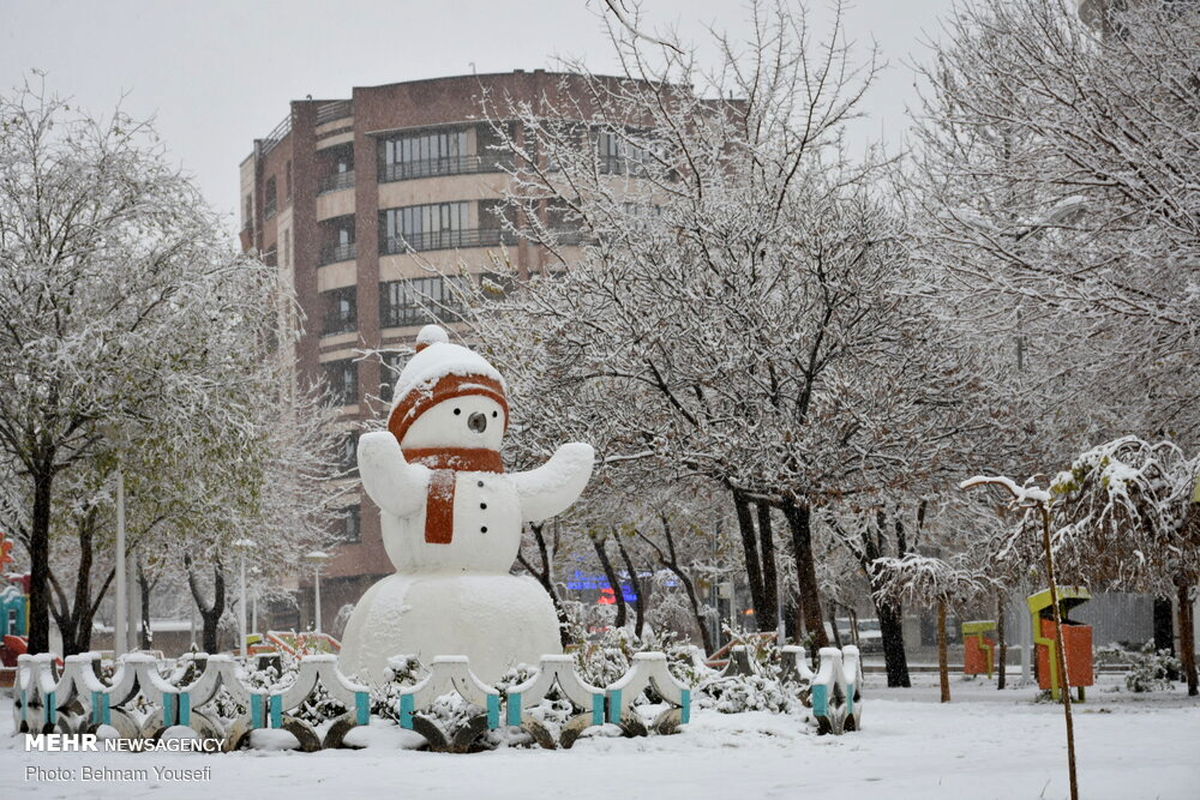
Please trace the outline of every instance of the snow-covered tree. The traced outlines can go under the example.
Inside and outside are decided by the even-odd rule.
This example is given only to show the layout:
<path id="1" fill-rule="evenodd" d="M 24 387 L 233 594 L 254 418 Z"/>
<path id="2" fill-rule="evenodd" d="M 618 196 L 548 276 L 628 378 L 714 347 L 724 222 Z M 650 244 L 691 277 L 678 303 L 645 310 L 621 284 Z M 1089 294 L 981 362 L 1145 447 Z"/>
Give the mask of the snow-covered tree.
<path id="1" fill-rule="evenodd" d="M 1013 386 L 1014 403 L 1029 400 L 1026 425 L 1039 433 L 1030 442 L 1061 460 L 1094 442 L 1131 432 L 1147 437 L 1168 436 L 1191 448 L 1200 434 L 1193 408 L 1200 389 L 1200 348 L 1197 343 L 1200 296 L 1196 289 L 1200 259 L 1200 159 L 1197 140 L 1200 94 L 1195 78 L 1200 65 L 1200 9 L 1193 3 L 1086 3 L 1099 13 L 1082 20 L 1073 0 L 975 0 L 958 5 L 946 19 L 934 55 L 920 73 L 928 87 L 912 133 L 914 156 L 910 169 L 916 256 L 932 266 L 936 290 L 967 336 L 981 332 L 1003 358 L 997 369 Z"/>
<path id="2" fill-rule="evenodd" d="M 111 502 L 107 481 L 119 460 L 128 470 L 134 492 L 142 479 L 147 489 L 134 506 L 134 538 L 153 537 L 157 550 L 168 519 L 176 532 L 217 529 L 237 514 L 246 525 L 270 492 L 266 475 L 272 450 L 263 423 L 272 370 L 263 367 L 275 336 L 275 302 L 291 302 L 279 292 L 273 269 L 231 252 L 220 225 L 189 180 L 170 165 L 151 127 L 116 110 L 107 118 L 92 117 L 41 89 L 28 86 L 0 98 L 0 335 L 0 455 L 19 480 L 5 486 L 5 522 L 29 552 L 31 565 L 30 649 L 46 651 L 52 592 L 56 598 L 55 615 L 73 631 L 76 648 L 109 579 L 88 574 L 101 524 L 110 524 Z M 72 594 L 52 571 L 57 548 L 74 548 L 78 579 Z"/>
<path id="3" fill-rule="evenodd" d="M 946 382 L 960 380 L 917 303 L 905 303 L 897 291 L 908 269 L 899 217 L 874 189 L 877 167 L 850 162 L 840 147 L 842 129 L 857 115 L 857 101 L 875 71 L 874 61 L 854 62 L 839 30 L 819 43 L 805 27 L 802 10 L 782 4 L 752 6 L 755 36 L 744 51 L 728 39 L 718 39 L 725 65 L 711 78 L 698 74 L 688 56 L 671 48 L 648 53 L 641 42 L 617 39 L 626 74 L 619 79 L 574 75 L 542 103 L 511 106 L 494 97 L 490 112 L 496 120 L 518 118 L 520 126 L 495 126 L 519 157 L 509 196 L 516 228 L 561 261 L 547 277 L 533 276 L 499 306 L 526 319 L 526 329 L 551 332 L 536 344 L 547 349 L 548 371 L 570 385 L 592 388 L 596 404 L 583 411 L 623 432 L 623 452 L 651 454 L 723 486 L 737 510 L 755 608 L 774 608 L 772 508 L 786 527 L 805 625 L 821 644 L 825 639 L 812 547 L 814 508 L 922 475 L 935 460 L 914 452 L 912 444 L 933 442 L 947 398 Z M 773 613 L 759 618 L 769 630 L 775 624 Z M 564 248 L 582 245 L 582 258 Z"/>
<path id="4" fill-rule="evenodd" d="M 901 558 L 878 558 L 872 566 L 872 571 L 877 574 L 875 593 L 885 598 L 935 606 L 937 611 L 939 667 L 941 702 L 951 701 L 948 659 L 947 611 L 949 606 L 971 600 L 984 591 L 987 583 L 978 571 L 960 563 L 910 552 Z"/>

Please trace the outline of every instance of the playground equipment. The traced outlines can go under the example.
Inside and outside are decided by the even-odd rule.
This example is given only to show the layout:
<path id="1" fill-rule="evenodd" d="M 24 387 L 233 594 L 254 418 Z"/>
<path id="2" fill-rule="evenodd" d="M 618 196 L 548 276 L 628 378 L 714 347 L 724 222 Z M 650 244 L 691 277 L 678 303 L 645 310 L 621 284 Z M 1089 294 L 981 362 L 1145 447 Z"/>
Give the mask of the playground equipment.
<path id="1" fill-rule="evenodd" d="M 11 555 L 13 543 L 0 532 L 0 582 L 7 578 L 9 584 L 0 589 L 0 689 L 13 686 L 16 675 L 17 658 L 27 651 L 30 575 L 5 575 L 4 568 L 15 560 Z"/>
<path id="2" fill-rule="evenodd" d="M 321 632 L 268 631 L 264 634 L 253 633 L 247 635 L 247 652 L 251 655 L 282 652 L 292 656 L 298 656 L 324 654 L 338 654 L 341 649 L 341 643 L 331 635 Z"/>
<path id="3" fill-rule="evenodd" d="M 964 646 L 964 674 L 973 675 L 986 674 L 989 679 L 992 677 L 995 664 L 995 652 L 996 640 L 986 635 L 996 630 L 996 623 L 992 620 L 965 621 L 962 625 L 962 634 Z"/>
<path id="4" fill-rule="evenodd" d="M 1069 619 L 1069 613 L 1091 599 L 1090 591 L 1082 587 L 1057 587 L 1060 620 L 1063 626 L 1062 635 L 1067 675 L 1066 688 L 1077 687 L 1080 702 L 1085 699 L 1085 688 L 1094 684 L 1092 627 Z M 1036 663 L 1039 686 L 1050 691 L 1055 700 L 1060 700 L 1063 682 L 1058 674 L 1056 649 L 1057 643 L 1050 589 L 1029 596 L 1027 602 L 1030 610 L 1037 654 Z"/>

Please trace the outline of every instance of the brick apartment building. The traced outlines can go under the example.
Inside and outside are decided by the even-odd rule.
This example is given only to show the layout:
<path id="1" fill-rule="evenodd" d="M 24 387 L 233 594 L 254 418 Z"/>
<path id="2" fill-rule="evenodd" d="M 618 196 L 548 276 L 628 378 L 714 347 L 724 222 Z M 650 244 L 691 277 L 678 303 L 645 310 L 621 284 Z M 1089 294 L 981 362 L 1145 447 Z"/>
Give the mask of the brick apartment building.
<path id="1" fill-rule="evenodd" d="M 345 467 L 354 466 L 354 421 L 380 413 L 366 402 L 370 395 L 390 400 L 389 369 L 377 359 L 356 360 L 355 350 L 410 346 L 419 327 L 437 317 L 453 323 L 452 298 L 430 266 L 448 274 L 464 263 L 470 272 L 486 272 L 492 254 L 508 259 L 522 273 L 539 271 L 549 259 L 543 247 L 517 240 L 501 228 L 498 199 L 509 177 L 502 169 L 511 157 L 495 149 L 498 137 L 481 110 L 483 92 L 524 101 L 557 94 L 563 74 L 518 70 L 513 73 L 448 77 L 353 89 L 349 99 L 291 101 L 288 117 L 264 138 L 255 141 L 253 153 L 241 163 L 242 249 L 259 253 L 293 286 L 306 320 L 295 354 L 299 381 L 324 377 L 339 400 L 346 430 Z M 338 611 L 392 570 L 381 541 L 378 510 L 360 495 L 346 504 L 332 561 L 324 567 L 321 589 L 323 629 L 338 634 Z M 312 621 L 312 577 L 304 577 L 299 596 L 302 614 L 282 610 L 261 627 L 308 627 Z M 448 305 L 444 312 L 428 313 L 439 304 Z"/>

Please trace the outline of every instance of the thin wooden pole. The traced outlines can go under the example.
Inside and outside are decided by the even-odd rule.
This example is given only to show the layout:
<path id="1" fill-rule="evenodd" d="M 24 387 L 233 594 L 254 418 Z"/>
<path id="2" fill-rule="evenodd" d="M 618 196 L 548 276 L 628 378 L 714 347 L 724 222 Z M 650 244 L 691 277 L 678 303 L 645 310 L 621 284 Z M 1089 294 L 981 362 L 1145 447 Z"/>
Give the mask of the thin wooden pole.
<path id="1" fill-rule="evenodd" d="M 948 660 L 947 613 L 947 604 L 944 598 L 939 598 L 937 606 L 938 643 L 939 672 L 941 696 L 941 702 L 946 703 L 951 701 Z"/>
<path id="2" fill-rule="evenodd" d="M 1049 510 L 1044 501 L 1038 504 L 1042 519 L 1044 556 L 1055 628 L 1058 681 L 1063 703 L 1067 742 L 1070 792 L 1071 800 L 1078 800 L 1078 791 L 1070 689 L 1064 646 L 1062 625 L 1051 546 Z"/>

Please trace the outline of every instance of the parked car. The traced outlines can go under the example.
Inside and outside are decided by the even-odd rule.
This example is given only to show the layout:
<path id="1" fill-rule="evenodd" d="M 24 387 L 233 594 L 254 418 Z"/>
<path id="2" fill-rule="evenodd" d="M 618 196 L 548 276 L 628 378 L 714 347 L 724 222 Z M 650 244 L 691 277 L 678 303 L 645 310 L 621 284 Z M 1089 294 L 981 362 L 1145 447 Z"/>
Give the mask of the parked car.
<path id="1" fill-rule="evenodd" d="M 857 642 L 860 652 L 874 654 L 883 652 L 881 627 L 878 619 L 870 618 L 859 618 L 857 622 L 858 633 Z M 854 643 L 855 639 L 852 630 L 851 620 L 847 618 L 838 618 L 837 622 L 838 632 L 844 645 Z"/>

